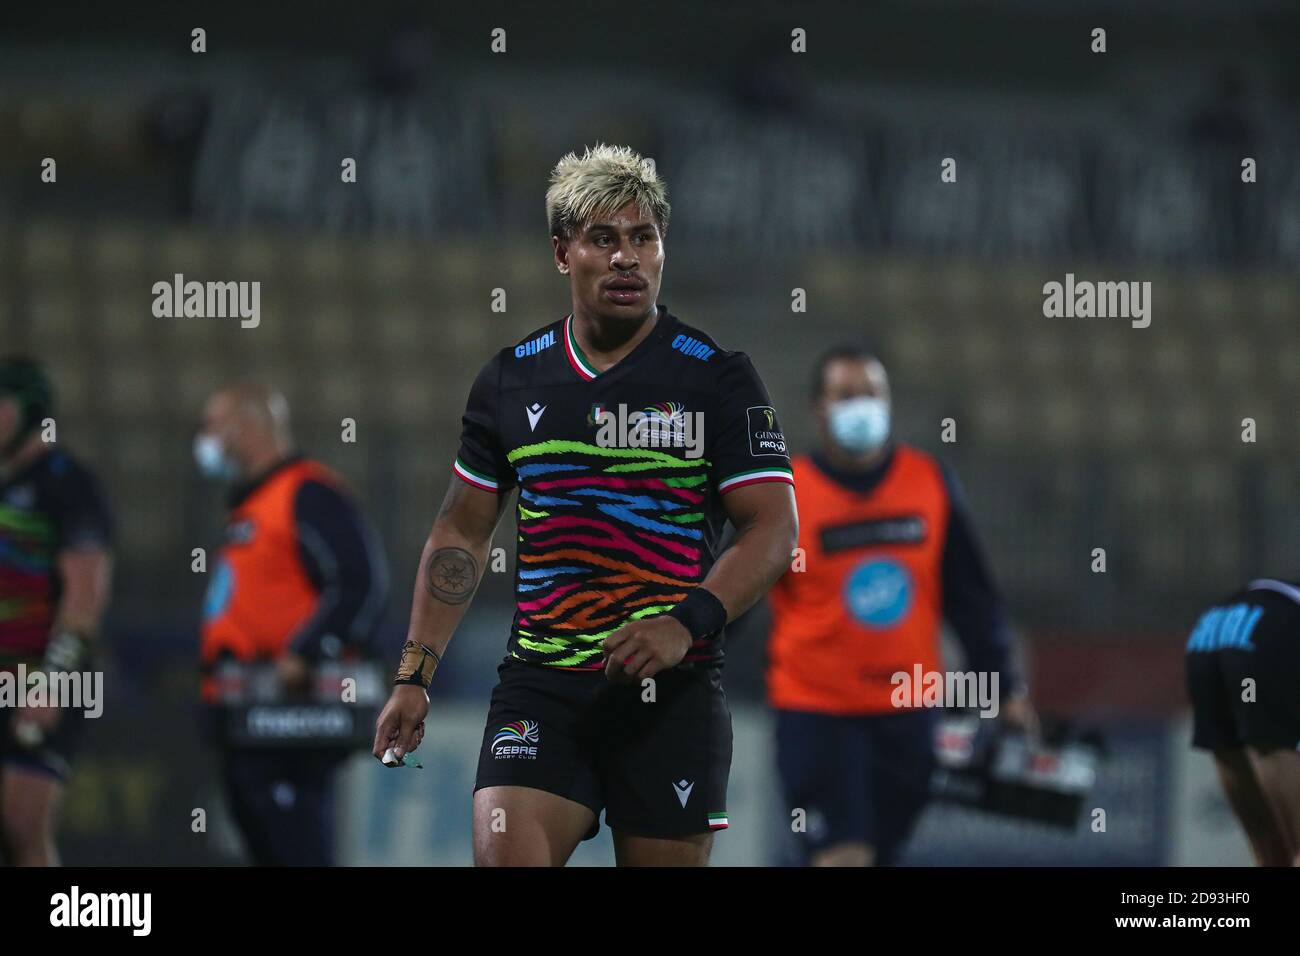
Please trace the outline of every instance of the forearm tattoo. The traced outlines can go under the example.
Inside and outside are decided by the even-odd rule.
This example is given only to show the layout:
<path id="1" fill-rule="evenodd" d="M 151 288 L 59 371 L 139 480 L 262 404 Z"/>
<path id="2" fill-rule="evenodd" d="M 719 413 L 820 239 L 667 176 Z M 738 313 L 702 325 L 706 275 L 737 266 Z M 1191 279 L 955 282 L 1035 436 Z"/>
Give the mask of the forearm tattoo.
<path id="1" fill-rule="evenodd" d="M 428 559 L 426 570 L 426 587 L 431 596 L 445 603 L 456 605 L 466 602 L 473 593 L 478 577 L 477 561 L 468 551 L 453 546 L 435 550 Z"/>

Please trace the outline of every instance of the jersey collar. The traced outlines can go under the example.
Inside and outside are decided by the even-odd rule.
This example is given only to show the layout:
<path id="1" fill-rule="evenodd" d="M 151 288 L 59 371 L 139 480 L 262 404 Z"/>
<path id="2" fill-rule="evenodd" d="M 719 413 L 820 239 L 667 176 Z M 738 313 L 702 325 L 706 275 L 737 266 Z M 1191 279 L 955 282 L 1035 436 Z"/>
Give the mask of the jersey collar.
<path id="1" fill-rule="evenodd" d="M 564 321 L 563 335 L 568 363 L 583 381 L 589 381 L 597 377 L 599 373 L 586 358 L 579 347 L 572 327 L 573 315 L 569 314 Z"/>
<path id="2" fill-rule="evenodd" d="M 590 381 L 605 373 L 597 370 L 582 352 L 577 341 L 573 326 L 573 316 L 571 312 L 564 320 L 563 333 L 566 357 L 572 369 L 583 381 Z M 671 317 L 666 305 L 661 302 L 658 306 L 659 313 L 656 326 L 647 337 L 617 363 L 604 371 L 608 372 L 625 364 L 661 335 Z"/>

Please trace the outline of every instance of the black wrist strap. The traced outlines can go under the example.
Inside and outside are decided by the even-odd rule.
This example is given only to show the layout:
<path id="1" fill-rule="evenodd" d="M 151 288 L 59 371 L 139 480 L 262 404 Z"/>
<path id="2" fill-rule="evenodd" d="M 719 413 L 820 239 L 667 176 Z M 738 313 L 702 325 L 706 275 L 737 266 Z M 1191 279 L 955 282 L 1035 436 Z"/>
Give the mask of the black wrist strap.
<path id="1" fill-rule="evenodd" d="M 686 627 L 694 641 L 721 630 L 727 622 L 727 612 L 720 600 L 709 591 L 701 587 L 696 587 L 689 592 L 686 598 L 666 613 L 676 619 Z"/>

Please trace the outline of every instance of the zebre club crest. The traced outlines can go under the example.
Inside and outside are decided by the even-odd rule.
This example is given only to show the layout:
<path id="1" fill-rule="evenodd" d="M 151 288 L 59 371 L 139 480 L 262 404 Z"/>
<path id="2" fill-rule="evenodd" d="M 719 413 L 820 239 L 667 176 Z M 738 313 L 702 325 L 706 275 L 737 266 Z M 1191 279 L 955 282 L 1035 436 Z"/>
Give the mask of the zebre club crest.
<path id="1" fill-rule="evenodd" d="M 497 759 L 536 759 L 540 735 L 537 722 L 529 720 L 513 721 L 504 726 L 496 733 L 491 746 L 493 756 Z"/>

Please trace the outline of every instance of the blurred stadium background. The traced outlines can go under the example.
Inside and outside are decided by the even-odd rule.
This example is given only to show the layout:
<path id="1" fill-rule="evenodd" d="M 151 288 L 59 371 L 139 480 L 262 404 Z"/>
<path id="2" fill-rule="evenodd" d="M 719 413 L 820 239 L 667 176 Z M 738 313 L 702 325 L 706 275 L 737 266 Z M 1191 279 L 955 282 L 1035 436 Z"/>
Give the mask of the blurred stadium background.
<path id="1" fill-rule="evenodd" d="M 1248 855 L 1206 760 L 1189 754 L 1180 648 L 1198 606 L 1255 574 L 1292 575 L 1300 565 L 1300 149 L 1300 11 L 1290 2 L 1027 3 L 884 2 L 861 14 L 662 2 L 649 13 L 579 5 L 485 12 L 457 3 L 434 11 L 375 0 L 306 14 L 238 1 L 179 15 L 166 3 L 134 4 L 131 16 L 62 4 L 17 11 L 0 39 L 0 344 L 46 360 L 61 390 L 60 438 L 103 476 L 119 518 L 116 589 L 107 631 L 109 705 L 80 754 L 62 830 L 67 863 L 221 863 L 240 859 L 220 817 L 212 769 L 193 722 L 200 576 L 190 572 L 190 549 L 218 545 L 220 494 L 196 476 L 189 448 L 202 397 L 227 378 L 254 376 L 286 391 L 302 448 L 343 471 L 383 534 L 395 578 L 389 640 L 399 643 L 420 548 L 446 485 L 468 384 L 490 352 L 567 311 L 567 289 L 552 267 L 541 204 L 547 170 L 563 152 L 598 140 L 626 143 L 658 161 L 673 203 L 663 299 L 678 315 L 753 355 L 800 451 L 811 447 L 806 381 L 814 354 L 839 339 L 878 343 L 894 376 L 897 434 L 956 466 L 1023 637 L 1037 707 L 1106 731 L 1111 751 L 1091 805 L 1109 807 L 1108 833 L 1065 833 L 933 805 L 908 858 L 914 863 L 1247 863 Z M 489 575 L 438 679 L 424 771 L 384 773 L 364 754 L 350 767 L 342 826 L 344 860 L 360 863 L 466 863 L 474 753 L 510 614 L 510 572 Z M 717 840 L 716 863 L 773 864 L 789 818 L 776 802 L 761 679 L 765 620 L 761 607 L 735 629 L 726 678 L 737 721 L 731 830 Z M 178 274 L 200 280 L 261 280 L 261 326 L 243 330 L 236 319 L 155 319 L 150 286 Z M 1042 285 L 1065 276 L 1152 282 L 1154 322 L 1043 318 Z M 209 836 L 190 833 L 193 807 L 218 813 Z M 810 53 L 789 53 L 789 30 L 806 28 Z M 1088 52 L 1092 27 L 1107 28 L 1109 53 Z M 939 162 L 958 159 L 958 185 L 939 183 Z M 1240 183 L 1241 157 L 1258 160 L 1258 183 Z M 358 183 L 339 182 L 341 158 L 357 159 Z M 190 53 L 191 28 L 206 28 L 208 53 Z M 58 159 L 57 185 L 39 181 L 44 157 Z M 490 29 L 507 29 L 507 53 L 490 53 Z M 606 835 L 577 859 L 608 861 Z M 790 313 L 792 289 L 807 290 L 808 313 Z M 357 420 L 356 444 L 338 440 L 343 417 Z M 958 441 L 940 443 L 940 421 L 956 419 Z M 1108 551 L 1106 574 L 1089 570 L 1094 547 Z M 1257 421 L 1258 442 L 1240 440 L 1245 417 Z M 495 288 L 509 296 L 505 314 L 490 310 Z M 512 550 L 509 519 L 496 542 Z"/>

